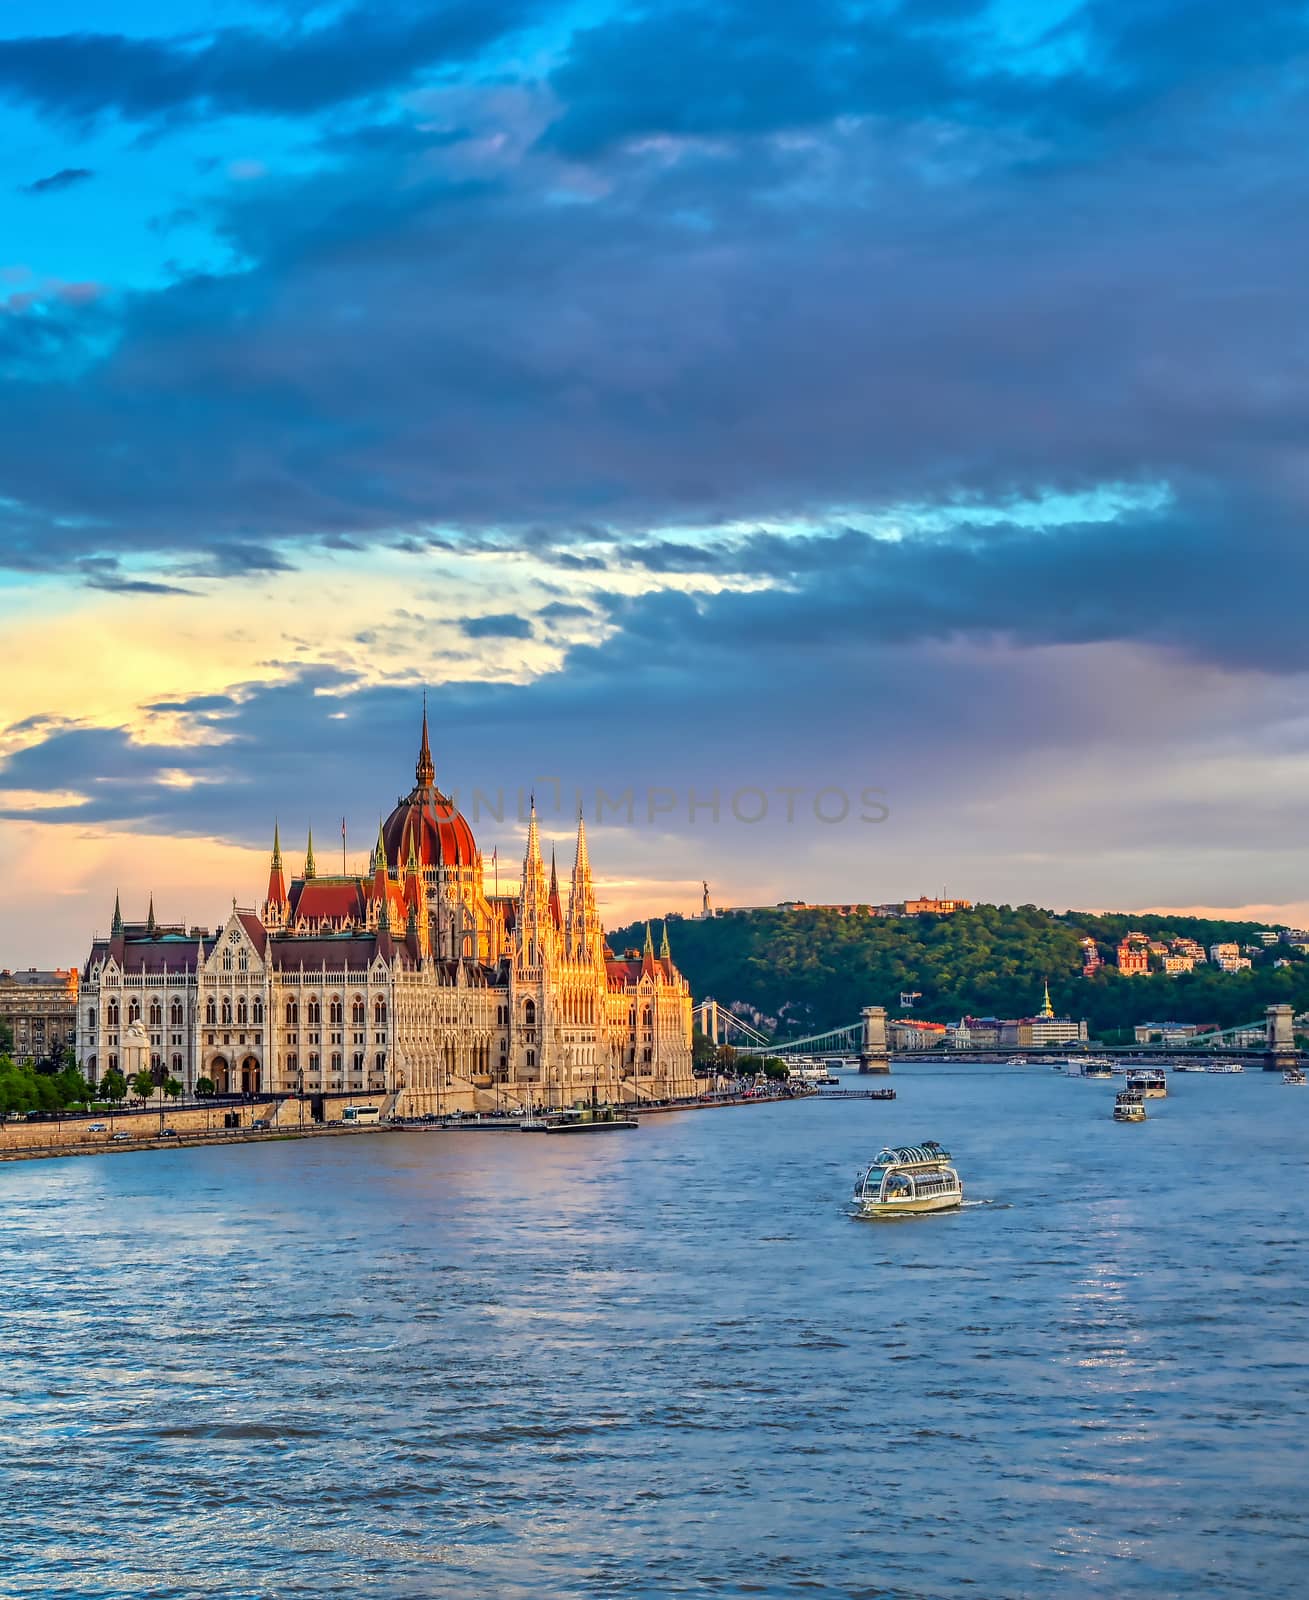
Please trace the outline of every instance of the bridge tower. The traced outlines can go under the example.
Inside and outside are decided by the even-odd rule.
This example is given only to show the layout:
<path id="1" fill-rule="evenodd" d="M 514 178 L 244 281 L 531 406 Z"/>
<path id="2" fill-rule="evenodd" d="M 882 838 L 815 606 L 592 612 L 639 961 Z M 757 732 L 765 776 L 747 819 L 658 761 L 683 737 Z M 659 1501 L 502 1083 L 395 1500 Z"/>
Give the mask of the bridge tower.
<path id="1" fill-rule="evenodd" d="M 863 1032 L 859 1057 L 859 1073 L 889 1073 L 891 1069 L 886 1030 L 886 1009 L 881 1006 L 867 1006 L 862 1009 Z"/>
<path id="2" fill-rule="evenodd" d="M 1294 1008 L 1288 1004 L 1279 1004 L 1266 1007 L 1267 1029 L 1267 1049 L 1263 1061 L 1264 1071 L 1283 1071 L 1298 1064 L 1294 1033 Z"/>

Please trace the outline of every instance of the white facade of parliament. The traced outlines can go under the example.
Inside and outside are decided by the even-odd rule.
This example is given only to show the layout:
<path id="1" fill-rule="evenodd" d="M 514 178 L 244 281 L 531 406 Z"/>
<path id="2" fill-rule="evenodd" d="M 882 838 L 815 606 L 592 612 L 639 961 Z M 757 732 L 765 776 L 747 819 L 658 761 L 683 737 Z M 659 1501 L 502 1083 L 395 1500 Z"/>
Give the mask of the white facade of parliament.
<path id="1" fill-rule="evenodd" d="M 259 912 L 236 908 L 216 933 L 158 925 L 152 910 L 144 924 L 125 924 L 116 902 L 110 936 L 95 941 L 82 972 L 77 1034 L 79 1063 L 88 1078 L 151 1067 L 157 1078 L 176 1077 L 190 1094 L 205 1077 L 221 1092 L 383 1097 L 398 1115 L 519 1104 L 567 1105 L 583 1099 L 630 1101 L 693 1094 L 691 993 L 671 958 L 666 931 L 658 954 L 647 928 L 644 951 L 613 955 L 598 917 L 584 822 L 580 820 L 565 905 L 553 864 L 547 876 L 533 807 L 518 892 L 487 896 L 482 857 L 467 823 L 436 785 L 425 713 L 415 785 L 380 827 L 368 876 L 318 874 L 310 835 L 303 873 L 287 883 L 276 829 L 267 895 Z"/>

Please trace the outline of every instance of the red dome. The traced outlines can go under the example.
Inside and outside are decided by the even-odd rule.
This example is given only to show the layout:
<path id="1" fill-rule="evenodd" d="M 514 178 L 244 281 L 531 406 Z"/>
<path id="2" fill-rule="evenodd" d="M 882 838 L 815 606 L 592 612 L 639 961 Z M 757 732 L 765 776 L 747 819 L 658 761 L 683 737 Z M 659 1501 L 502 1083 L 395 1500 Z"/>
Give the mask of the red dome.
<path id="1" fill-rule="evenodd" d="M 470 826 L 445 795 L 433 786 L 417 788 L 397 806 L 383 825 L 382 836 L 388 863 L 403 873 L 409 859 L 411 842 L 420 867 L 471 867 L 476 863 L 477 849 Z"/>
<path id="2" fill-rule="evenodd" d="M 421 744 L 416 769 L 416 785 L 409 795 L 400 801 L 382 827 L 382 838 L 388 863 L 402 874 L 409 860 L 411 845 L 420 867 L 471 867 L 476 863 L 477 849 L 471 828 L 449 799 L 437 788 L 429 743 L 426 710 L 424 706 Z"/>

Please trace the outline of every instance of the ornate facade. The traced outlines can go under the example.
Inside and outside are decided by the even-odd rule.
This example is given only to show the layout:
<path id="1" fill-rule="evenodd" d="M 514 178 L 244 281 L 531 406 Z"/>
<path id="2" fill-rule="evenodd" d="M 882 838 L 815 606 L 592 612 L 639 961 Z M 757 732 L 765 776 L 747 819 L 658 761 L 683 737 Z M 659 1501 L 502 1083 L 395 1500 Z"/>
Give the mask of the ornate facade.
<path id="1" fill-rule="evenodd" d="M 582 1099 L 630 1101 L 695 1093 L 691 1061 L 691 997 L 664 938 L 657 955 L 648 928 L 644 950 L 617 957 L 608 949 L 596 906 L 584 821 L 580 819 L 565 904 L 553 860 L 547 876 L 533 805 L 519 889 L 511 895 L 488 894 L 481 856 L 468 823 L 437 786 L 425 712 L 414 786 L 380 826 L 367 875 L 320 875 L 310 834 L 303 872 L 288 883 L 276 828 L 266 897 L 259 911 L 234 908 L 218 932 L 158 925 L 152 907 L 145 924 L 125 924 L 117 901 L 109 938 L 95 940 L 82 974 L 78 1029 L 78 1060 L 89 1077 L 119 1067 L 128 1025 L 139 1021 L 148 1033 L 156 1075 L 178 1077 L 189 1092 L 205 1077 L 220 1091 L 382 1097 L 401 1115 L 517 1104 L 566 1105 Z"/>

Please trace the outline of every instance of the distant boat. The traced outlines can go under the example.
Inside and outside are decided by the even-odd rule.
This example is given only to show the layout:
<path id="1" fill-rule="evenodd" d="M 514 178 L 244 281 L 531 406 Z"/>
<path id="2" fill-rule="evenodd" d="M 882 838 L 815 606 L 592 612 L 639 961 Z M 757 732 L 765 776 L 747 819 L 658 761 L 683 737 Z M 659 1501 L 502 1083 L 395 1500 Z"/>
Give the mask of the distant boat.
<path id="1" fill-rule="evenodd" d="M 1135 1090 L 1140 1092 L 1144 1098 L 1165 1098 L 1167 1094 L 1167 1083 L 1165 1073 L 1160 1069 L 1140 1069 L 1129 1072 L 1127 1076 L 1127 1090 Z"/>
<path id="2" fill-rule="evenodd" d="M 1282 1079 L 1284 1084 L 1303 1087 L 1306 1083 L 1306 1074 L 1301 1068 L 1292 1066 L 1284 1071 Z"/>
<path id="3" fill-rule="evenodd" d="M 1146 1120 L 1146 1112 L 1143 1096 L 1140 1091 L 1133 1089 L 1124 1089 L 1116 1095 L 1112 1116 L 1116 1122 L 1138 1122 Z"/>

